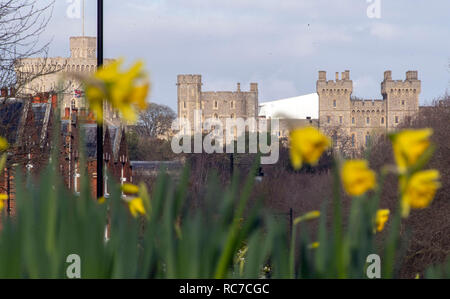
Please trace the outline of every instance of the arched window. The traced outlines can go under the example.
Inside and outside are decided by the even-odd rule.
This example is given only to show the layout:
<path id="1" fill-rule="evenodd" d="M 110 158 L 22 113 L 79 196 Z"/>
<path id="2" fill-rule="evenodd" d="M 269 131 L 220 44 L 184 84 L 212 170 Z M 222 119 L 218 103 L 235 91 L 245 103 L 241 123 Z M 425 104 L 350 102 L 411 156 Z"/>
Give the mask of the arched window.
<path id="1" fill-rule="evenodd" d="M 356 118 L 352 117 L 352 124 L 355 124 L 355 119 Z"/>
<path id="2" fill-rule="evenodd" d="M 336 100 L 333 100 L 333 107 L 336 108 Z"/>
<path id="3" fill-rule="evenodd" d="M 370 136 L 369 132 L 367 132 L 365 138 L 365 145 L 368 146 L 370 145 Z"/>
<path id="4" fill-rule="evenodd" d="M 381 124 L 384 124 L 384 117 L 381 117 Z"/>
<path id="5" fill-rule="evenodd" d="M 366 124 L 370 124 L 370 117 L 367 117 L 366 120 Z"/>
<path id="6" fill-rule="evenodd" d="M 214 109 L 218 109 L 218 102 L 216 101 L 214 101 Z"/>
<path id="7" fill-rule="evenodd" d="M 235 107 L 235 102 L 233 101 L 231 101 L 231 108 L 234 109 Z"/>
<path id="8" fill-rule="evenodd" d="M 218 114 L 214 113 L 216 114 L 213 115 L 214 119 L 218 119 Z"/>
<path id="9" fill-rule="evenodd" d="M 351 142 L 353 148 L 355 145 L 355 133 L 352 133 L 351 138 Z"/>

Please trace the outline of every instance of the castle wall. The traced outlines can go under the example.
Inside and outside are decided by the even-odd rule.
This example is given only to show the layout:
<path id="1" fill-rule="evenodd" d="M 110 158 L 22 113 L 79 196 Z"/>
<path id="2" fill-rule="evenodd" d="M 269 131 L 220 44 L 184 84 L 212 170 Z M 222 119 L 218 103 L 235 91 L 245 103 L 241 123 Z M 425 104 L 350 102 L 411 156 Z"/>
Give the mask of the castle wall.
<path id="1" fill-rule="evenodd" d="M 201 75 L 179 75 L 177 84 L 178 88 L 178 116 L 189 120 L 192 127 L 194 123 L 194 110 L 202 110 L 201 119 L 204 121 L 209 118 L 218 119 L 222 121 L 224 125 L 227 118 L 241 118 L 246 119 L 251 117 L 256 118 L 258 111 L 258 88 L 256 83 L 251 83 L 249 91 L 241 91 L 239 82 L 236 91 L 202 91 Z"/>
<path id="2" fill-rule="evenodd" d="M 391 71 L 386 71 L 384 75 L 384 79 L 381 85 L 381 93 L 384 99 L 366 100 L 352 99 L 353 83 L 350 79 L 350 71 L 343 72 L 340 79 L 337 72 L 335 80 L 326 80 L 326 72 L 320 70 L 317 85 L 317 92 L 319 96 L 319 124 L 322 130 L 332 135 L 340 135 L 337 137 L 345 137 L 351 146 L 355 148 L 363 147 L 369 144 L 372 139 L 379 135 L 384 134 L 388 131 L 394 130 L 399 124 L 416 115 L 419 109 L 419 98 L 421 82 L 417 79 L 417 71 L 408 71 L 406 74 L 406 80 L 392 80 L 391 75 Z M 335 143 L 339 146 L 341 141 L 334 139 Z"/>

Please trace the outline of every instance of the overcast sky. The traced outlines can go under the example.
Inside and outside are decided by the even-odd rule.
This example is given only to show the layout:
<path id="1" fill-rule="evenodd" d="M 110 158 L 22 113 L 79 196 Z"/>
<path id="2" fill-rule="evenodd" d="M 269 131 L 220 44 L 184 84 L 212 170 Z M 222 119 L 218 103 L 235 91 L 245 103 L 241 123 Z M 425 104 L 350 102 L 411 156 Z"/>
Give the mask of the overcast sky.
<path id="1" fill-rule="evenodd" d="M 143 59 L 151 75 L 153 86 L 150 101 L 166 104 L 176 110 L 176 74 L 202 74 L 203 90 L 235 90 L 237 81 L 241 83 L 243 90 L 248 90 L 250 81 L 259 83 L 260 102 L 295 96 L 314 92 L 319 70 L 326 70 L 329 79 L 334 79 L 334 72 L 350 70 L 350 76 L 354 83 L 354 95 L 370 99 L 381 98 L 380 87 L 384 70 L 393 70 L 393 79 L 405 79 L 406 70 L 418 70 L 422 84 L 421 105 L 445 93 L 450 87 L 450 0 L 381 0 L 381 18 L 368 18 L 369 0 L 128 0 L 105 0 L 105 57 L 114 58 L 123 56 L 129 61 Z M 68 3 L 75 0 L 56 0 L 52 20 L 42 40 L 52 38 L 51 56 L 69 56 L 69 36 L 81 35 L 81 19 L 69 18 L 67 14 Z M 96 36 L 96 0 L 86 0 L 86 35 Z"/>

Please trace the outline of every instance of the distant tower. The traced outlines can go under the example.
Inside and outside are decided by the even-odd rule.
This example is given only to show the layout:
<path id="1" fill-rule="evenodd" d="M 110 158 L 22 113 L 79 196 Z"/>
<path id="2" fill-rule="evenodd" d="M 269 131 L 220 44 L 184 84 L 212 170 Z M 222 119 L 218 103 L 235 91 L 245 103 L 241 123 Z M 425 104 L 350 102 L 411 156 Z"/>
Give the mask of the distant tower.
<path id="1" fill-rule="evenodd" d="M 392 80 L 392 72 L 388 70 L 384 74 L 384 79 L 381 85 L 381 92 L 386 103 L 387 117 L 387 125 L 388 129 L 393 129 L 399 124 L 418 113 L 419 107 L 419 95 L 421 91 L 421 82 L 418 78 L 418 71 L 410 71 L 406 72 L 406 81 L 398 80 Z"/>
<path id="2" fill-rule="evenodd" d="M 178 101 L 178 117 L 185 118 L 189 120 L 192 127 L 194 124 L 194 110 L 201 110 L 201 87 L 202 89 L 201 75 L 178 75 L 177 79 Z"/>
<path id="3" fill-rule="evenodd" d="M 97 55 L 96 54 L 96 45 L 97 47 L 96 37 L 90 37 L 83 36 L 79 37 L 70 37 L 70 44 L 71 58 L 92 59 L 96 59 Z"/>
<path id="4" fill-rule="evenodd" d="M 344 73 L 343 71 L 340 79 L 339 77 L 339 73 L 336 73 L 336 77 L 334 81 L 332 80 L 327 81 L 326 75 L 326 71 L 319 71 L 319 77 L 316 86 L 316 90 L 319 97 L 319 123 L 321 127 L 349 127 L 351 106 L 350 97 L 353 91 L 353 83 L 350 79 L 350 71 L 346 70 Z"/>

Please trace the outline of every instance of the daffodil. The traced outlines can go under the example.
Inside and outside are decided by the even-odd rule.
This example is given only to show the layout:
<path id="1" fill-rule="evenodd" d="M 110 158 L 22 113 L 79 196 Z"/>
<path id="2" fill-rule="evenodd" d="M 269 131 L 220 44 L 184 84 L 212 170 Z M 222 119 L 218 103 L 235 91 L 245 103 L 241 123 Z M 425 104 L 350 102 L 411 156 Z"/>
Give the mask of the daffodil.
<path id="1" fill-rule="evenodd" d="M 433 199 L 437 190 L 441 187 L 441 183 L 439 182 L 440 174 L 438 170 L 426 170 L 414 173 L 409 179 L 401 178 L 400 182 L 400 186 L 402 194 L 401 204 L 402 208 L 402 216 L 405 217 L 409 216 L 410 209 L 423 209 L 429 206 Z"/>
<path id="2" fill-rule="evenodd" d="M 315 249 L 319 247 L 320 245 L 320 243 L 318 242 L 314 242 L 312 243 L 307 247 L 310 249 Z"/>
<path id="3" fill-rule="evenodd" d="M 390 210 L 388 209 L 381 209 L 377 211 L 375 218 L 375 224 L 376 228 L 375 228 L 377 232 L 381 232 L 384 228 L 385 224 L 388 220 L 389 218 Z"/>
<path id="4" fill-rule="evenodd" d="M 368 167 L 368 162 L 365 160 L 346 160 L 341 169 L 341 177 L 344 188 L 347 193 L 352 196 L 358 196 L 362 195 L 368 191 L 375 188 L 376 184 L 376 176 L 375 172 Z"/>
<path id="5" fill-rule="evenodd" d="M 139 191 L 139 187 L 133 184 L 127 183 L 126 183 L 122 185 L 122 190 L 125 194 L 134 195 L 132 194 L 137 194 Z"/>
<path id="6" fill-rule="evenodd" d="M 106 202 L 106 198 L 103 196 L 99 198 L 97 202 L 100 204 L 104 204 Z"/>
<path id="7" fill-rule="evenodd" d="M 311 165 L 316 165 L 320 157 L 325 150 L 330 147 L 331 143 L 330 139 L 324 135 L 317 129 L 313 127 L 303 127 L 305 128 L 294 129 L 290 134 L 290 154 L 291 162 L 295 170 L 296 169 L 300 169 L 302 167 L 303 163 L 307 163 Z"/>
<path id="8" fill-rule="evenodd" d="M 2 137 L 0 137 L 0 152 L 5 151 L 7 148 L 8 150 L 9 145 L 6 139 Z"/>
<path id="9" fill-rule="evenodd" d="M 3 209 L 4 205 L 4 201 L 8 199 L 8 195 L 6 194 L 0 194 L 0 212 Z"/>
<path id="10" fill-rule="evenodd" d="M 149 91 L 150 85 L 147 74 L 142 70 L 143 66 L 143 62 L 138 62 L 131 67 L 128 71 L 121 71 L 121 67 L 123 63 L 123 58 L 116 61 L 101 68 L 94 74 L 92 78 L 85 80 L 85 93 L 91 109 L 96 115 L 98 123 L 101 123 L 103 118 L 102 101 L 105 100 L 109 102 L 113 108 L 118 110 L 127 121 L 134 123 L 137 119 L 137 111 L 146 109 L 147 105 L 146 99 Z"/>
<path id="11" fill-rule="evenodd" d="M 320 217 L 320 211 L 312 211 L 307 213 L 302 216 L 295 218 L 293 223 L 296 225 L 301 222 L 306 221 L 312 220 Z"/>
<path id="12" fill-rule="evenodd" d="M 433 129 L 421 129 L 419 130 L 404 130 L 396 134 L 392 135 L 393 147 L 394 155 L 397 166 L 400 172 L 404 172 L 411 166 L 415 165 L 424 152 L 429 148 L 430 144 L 429 138 L 433 133 Z"/>
<path id="13" fill-rule="evenodd" d="M 138 198 L 140 197 L 132 199 L 133 200 L 128 201 L 129 209 L 133 217 L 137 217 L 138 215 L 139 214 L 144 215 L 146 214 L 146 210 L 145 210 L 142 198 Z"/>

